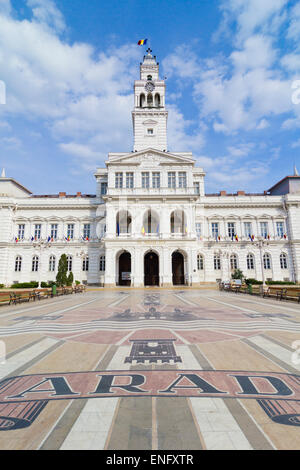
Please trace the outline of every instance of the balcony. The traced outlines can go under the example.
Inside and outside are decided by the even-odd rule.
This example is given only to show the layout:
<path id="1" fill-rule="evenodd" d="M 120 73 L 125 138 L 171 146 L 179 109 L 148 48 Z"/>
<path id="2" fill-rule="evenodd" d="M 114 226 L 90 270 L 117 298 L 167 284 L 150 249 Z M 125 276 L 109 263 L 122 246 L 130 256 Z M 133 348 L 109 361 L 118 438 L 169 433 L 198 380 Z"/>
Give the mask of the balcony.
<path id="1" fill-rule="evenodd" d="M 167 187 L 151 188 L 145 188 L 137 187 L 135 188 L 108 188 L 106 196 L 128 196 L 126 197 L 133 196 L 182 196 L 180 195 L 187 196 L 200 196 L 199 191 L 193 187 L 189 187 L 179 188 L 180 187 L 172 188 Z"/>

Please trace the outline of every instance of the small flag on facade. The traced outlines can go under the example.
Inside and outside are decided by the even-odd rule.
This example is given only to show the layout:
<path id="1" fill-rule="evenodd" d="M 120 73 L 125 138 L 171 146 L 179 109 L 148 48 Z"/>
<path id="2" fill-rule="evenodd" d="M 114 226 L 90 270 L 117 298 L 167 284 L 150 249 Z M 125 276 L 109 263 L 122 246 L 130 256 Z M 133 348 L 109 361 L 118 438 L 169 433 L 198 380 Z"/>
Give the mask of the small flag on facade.
<path id="1" fill-rule="evenodd" d="M 287 237 L 287 235 L 285 234 L 283 236 L 285 240 Z"/>
<path id="2" fill-rule="evenodd" d="M 140 40 L 139 40 L 137 44 L 140 45 L 146 45 L 148 40 L 149 39 L 142 39 Z"/>
<path id="3" fill-rule="evenodd" d="M 236 242 L 240 241 L 239 240 L 237 235 L 236 233 L 235 238 Z"/>
<path id="4" fill-rule="evenodd" d="M 141 231 L 144 236 L 145 234 L 145 229 L 143 225 L 142 230 L 143 231 Z"/>
<path id="5" fill-rule="evenodd" d="M 15 242 L 18 243 L 19 239 L 18 237 L 15 237 Z"/>

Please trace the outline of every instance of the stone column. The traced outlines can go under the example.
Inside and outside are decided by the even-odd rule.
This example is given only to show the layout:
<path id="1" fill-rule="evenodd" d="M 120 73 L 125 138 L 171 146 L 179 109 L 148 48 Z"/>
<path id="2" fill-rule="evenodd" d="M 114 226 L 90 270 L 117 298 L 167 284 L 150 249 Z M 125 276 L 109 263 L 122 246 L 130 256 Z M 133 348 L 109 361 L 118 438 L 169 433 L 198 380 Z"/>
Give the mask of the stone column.
<path id="1" fill-rule="evenodd" d="M 116 255 L 115 250 L 111 249 L 112 248 L 107 248 L 105 251 L 105 258 L 106 262 L 104 284 L 105 287 L 115 287 L 116 285 L 116 261 L 115 257 Z"/>

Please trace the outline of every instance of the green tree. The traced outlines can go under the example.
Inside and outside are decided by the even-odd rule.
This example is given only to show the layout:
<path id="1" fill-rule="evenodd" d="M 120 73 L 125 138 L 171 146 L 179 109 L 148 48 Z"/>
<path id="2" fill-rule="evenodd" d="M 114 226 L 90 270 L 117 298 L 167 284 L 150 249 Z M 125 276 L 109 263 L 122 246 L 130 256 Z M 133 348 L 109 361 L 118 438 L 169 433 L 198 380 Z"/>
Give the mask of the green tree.
<path id="1" fill-rule="evenodd" d="M 67 279 L 67 286 L 72 286 L 74 279 L 73 273 L 71 272 L 70 272 Z"/>
<path id="2" fill-rule="evenodd" d="M 232 275 L 232 279 L 238 279 L 243 280 L 244 276 L 242 271 L 239 269 L 235 269 L 234 273 Z"/>
<path id="3" fill-rule="evenodd" d="M 58 272 L 56 278 L 56 283 L 58 287 L 66 286 L 68 277 L 67 275 L 68 267 L 67 257 L 64 253 L 63 255 L 61 255 L 58 266 Z"/>

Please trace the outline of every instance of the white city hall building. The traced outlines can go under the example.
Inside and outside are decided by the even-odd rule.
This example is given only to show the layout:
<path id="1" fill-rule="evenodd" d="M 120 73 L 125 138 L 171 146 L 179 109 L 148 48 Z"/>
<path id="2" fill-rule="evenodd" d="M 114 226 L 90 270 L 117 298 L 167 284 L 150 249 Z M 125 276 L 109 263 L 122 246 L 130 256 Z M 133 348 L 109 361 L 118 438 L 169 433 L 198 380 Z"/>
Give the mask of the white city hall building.
<path id="1" fill-rule="evenodd" d="M 218 280 L 228 280 L 235 269 L 241 269 L 246 277 L 261 280 L 300 281 L 300 178 L 295 167 L 294 176 L 287 176 L 269 190 L 259 194 L 246 194 L 243 190 L 231 195 L 223 191 L 216 194 L 206 194 L 204 183 L 205 174 L 202 168 L 197 168 L 191 152 L 169 152 L 167 145 L 167 126 L 168 112 L 165 105 L 165 81 L 159 79 L 159 66 L 149 48 L 140 67 L 140 79 L 134 82 L 134 108 L 132 112 L 134 143 L 133 151 L 109 154 L 104 167 L 96 170 L 96 195 L 68 195 L 62 192 L 57 195 L 34 195 L 20 183 L 2 173 L 0 180 L 0 283 L 9 286 L 15 282 L 44 281 L 55 281 L 60 255 L 67 254 L 69 271 L 73 271 L 74 279 L 90 285 L 103 285 L 108 287 L 123 285 L 138 287 L 183 285 L 194 286 Z"/>

